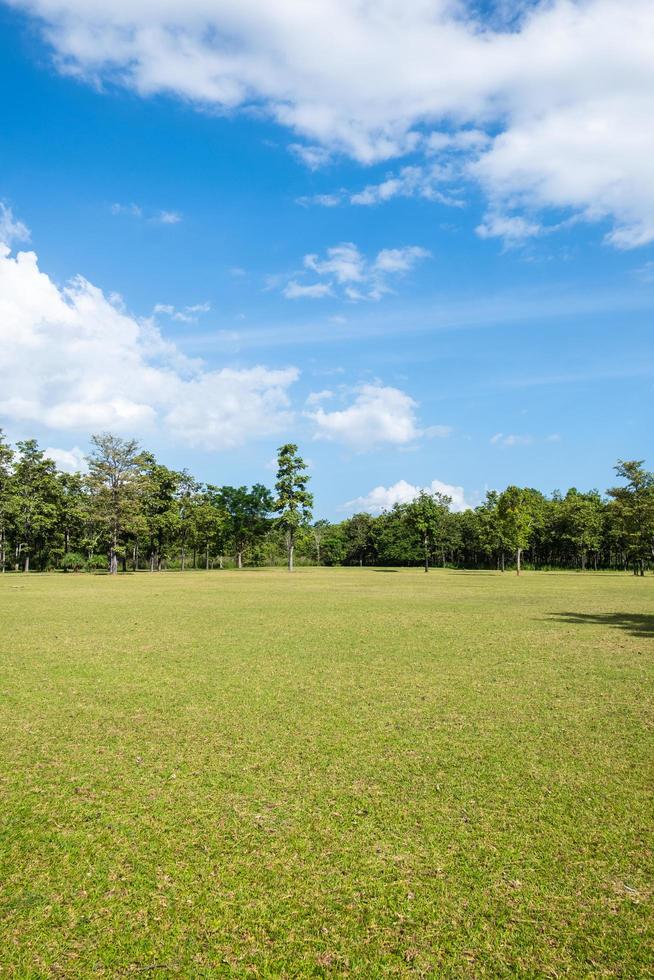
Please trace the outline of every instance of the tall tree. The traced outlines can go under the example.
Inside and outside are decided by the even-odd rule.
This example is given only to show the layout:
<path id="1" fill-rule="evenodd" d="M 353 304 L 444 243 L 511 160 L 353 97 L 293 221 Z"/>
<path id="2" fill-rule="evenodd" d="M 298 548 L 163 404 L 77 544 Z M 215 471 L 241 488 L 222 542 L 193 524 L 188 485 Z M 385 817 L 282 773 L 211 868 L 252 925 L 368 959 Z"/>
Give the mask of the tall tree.
<path id="1" fill-rule="evenodd" d="M 430 492 L 426 490 L 421 490 L 416 498 L 407 505 L 405 513 L 410 527 L 419 537 L 423 548 L 424 566 L 424 571 L 428 573 L 430 552 L 439 541 L 443 548 L 451 498 L 439 492 Z"/>
<path id="2" fill-rule="evenodd" d="M 140 491 L 140 504 L 144 525 L 144 532 L 147 537 L 148 559 L 151 572 L 160 571 L 165 553 L 166 542 L 172 538 L 176 523 L 176 496 L 180 474 L 157 462 L 152 454 L 145 452 L 142 456 L 143 467 Z"/>
<path id="3" fill-rule="evenodd" d="M 4 432 L 0 428 L 0 572 L 5 572 L 6 562 L 7 544 L 11 518 L 15 513 L 16 498 L 14 484 L 12 480 L 12 467 L 14 454 L 9 444 L 5 439 Z"/>
<path id="4" fill-rule="evenodd" d="M 500 496 L 498 502 L 498 512 L 502 527 L 503 538 L 509 542 L 515 553 L 516 567 L 516 572 L 519 576 L 521 572 L 521 560 L 523 552 L 530 544 L 533 522 L 533 516 L 530 496 L 527 490 L 510 485 Z"/>
<path id="5" fill-rule="evenodd" d="M 55 526 L 57 517 L 57 500 L 58 492 L 55 463 L 44 455 L 35 439 L 18 442 L 18 458 L 13 475 L 16 521 L 19 539 L 16 543 L 17 566 L 22 556 L 24 572 L 29 572 L 31 556 L 35 553 L 37 541 L 44 539 L 49 531 Z"/>
<path id="6" fill-rule="evenodd" d="M 228 533 L 234 545 L 237 567 L 242 569 L 244 551 L 258 541 L 268 528 L 268 516 L 274 508 L 274 502 L 270 491 L 261 484 L 255 484 L 250 490 L 246 487 L 222 487 L 219 492 L 220 505 L 227 516 Z"/>
<path id="7" fill-rule="evenodd" d="M 63 556 L 68 555 L 71 549 L 71 542 L 80 540 L 82 536 L 86 507 L 83 477 L 78 473 L 61 472 L 57 474 L 58 491 L 57 502 L 57 522 L 62 542 Z"/>
<path id="8" fill-rule="evenodd" d="M 330 526 L 330 522 L 324 519 L 320 519 L 311 525 L 311 535 L 315 549 L 317 566 L 321 566 L 321 548 L 324 537 L 329 532 Z"/>
<path id="9" fill-rule="evenodd" d="M 603 526 L 603 510 L 601 498 L 597 492 L 581 493 L 575 488 L 571 488 L 560 502 L 559 510 L 560 514 L 559 532 L 561 542 L 569 544 L 582 569 L 586 570 L 589 553 L 596 555 L 601 545 L 601 538 Z"/>
<path id="10" fill-rule="evenodd" d="M 625 485 L 607 490 L 615 502 L 618 519 L 622 525 L 628 551 L 634 567 L 634 574 L 644 575 L 646 565 L 654 556 L 654 474 L 644 469 L 643 461 L 619 461 L 615 468 L 616 472 L 621 479 L 625 480 Z"/>
<path id="11" fill-rule="evenodd" d="M 107 535 L 108 547 L 109 572 L 113 575 L 117 574 L 119 553 L 122 536 L 136 512 L 139 486 L 144 459 L 135 440 L 124 440 L 109 433 L 91 436 L 93 448 L 88 458 L 89 473 L 87 480 L 97 517 L 104 526 Z"/>
<path id="12" fill-rule="evenodd" d="M 180 550 L 180 569 L 184 572 L 186 563 L 186 552 L 189 536 L 193 526 L 193 514 L 200 486 L 186 469 L 178 475 L 178 482 L 176 495 L 178 531 Z"/>
<path id="13" fill-rule="evenodd" d="M 292 572 L 295 543 L 298 529 L 310 522 L 312 514 L 313 496 L 306 488 L 310 478 L 306 472 L 307 466 L 299 454 L 297 445 L 290 443 L 279 447 L 277 459 L 276 499 L 274 508 L 278 515 L 277 525 L 284 535 L 286 545 L 288 569 Z"/>

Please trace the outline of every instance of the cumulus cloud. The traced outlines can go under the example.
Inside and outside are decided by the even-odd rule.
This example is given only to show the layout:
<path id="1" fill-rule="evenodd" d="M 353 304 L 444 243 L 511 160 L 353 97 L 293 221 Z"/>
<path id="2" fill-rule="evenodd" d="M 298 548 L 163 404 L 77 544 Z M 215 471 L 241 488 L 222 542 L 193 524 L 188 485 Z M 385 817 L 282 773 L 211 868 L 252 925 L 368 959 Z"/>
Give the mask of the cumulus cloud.
<path id="1" fill-rule="evenodd" d="M 322 401 L 328 400 L 334 397 L 334 392 L 329 389 L 324 389 L 317 392 L 313 392 L 308 395 L 306 399 L 306 405 L 309 406 L 319 405 Z"/>
<path id="2" fill-rule="evenodd" d="M 382 249 L 373 259 L 367 259 L 353 242 L 345 242 L 327 249 L 326 256 L 321 258 L 316 254 L 309 254 L 304 257 L 304 276 L 311 274 L 321 277 L 319 281 L 299 281 L 300 273 L 289 281 L 282 291 L 284 296 L 289 299 L 307 298 L 318 299 L 338 294 L 354 302 L 361 300 L 378 300 L 391 291 L 389 280 L 410 272 L 418 262 L 431 254 L 420 246 L 405 246 L 400 248 Z"/>
<path id="3" fill-rule="evenodd" d="M 251 439 L 278 433 L 291 421 L 289 389 L 298 376 L 297 368 L 271 369 L 264 367 L 207 369 L 201 362 L 186 358 L 175 345 L 165 339 L 152 319 L 138 320 L 81 276 L 61 289 L 39 268 L 36 254 L 24 251 L 13 257 L 6 246 L 0 246 L 0 419 L 22 423 L 36 423 L 52 429 L 88 432 L 100 429 L 139 434 L 163 430 L 175 441 L 208 449 L 228 449 Z"/>
<path id="4" fill-rule="evenodd" d="M 83 472 L 87 469 L 86 455 L 84 451 L 75 445 L 72 449 L 68 450 L 60 448 L 49 447 L 44 450 L 44 455 L 55 462 L 59 470 L 70 473 Z"/>
<path id="5" fill-rule="evenodd" d="M 169 0 L 156 4 L 148 0 L 9 0 L 40 18 L 61 70 L 98 83 L 107 80 L 128 86 L 144 97 L 170 92 L 199 106 L 228 110 L 258 108 L 294 133 L 294 150 L 310 168 L 322 166 L 340 151 L 368 164 L 414 152 L 439 161 L 460 152 L 468 177 L 482 184 L 496 213 L 555 209 L 610 223 L 606 241 L 619 248 L 632 248 L 654 239 L 654 128 L 651 124 L 654 107 L 654 9 L 650 0 L 498 0 L 490 5 L 473 0 L 385 0 L 375 4 L 360 0 L 272 3 L 257 0 Z M 438 194 L 436 173 L 424 171 L 416 176 L 408 172 L 364 192 L 358 203 L 372 203 L 407 191 L 421 195 L 428 182 Z"/>
<path id="6" fill-rule="evenodd" d="M 410 443 L 424 435 L 436 435 L 435 426 L 426 431 L 420 428 L 416 413 L 418 405 L 409 395 L 397 388 L 376 383 L 360 385 L 351 404 L 344 409 L 327 411 L 321 406 L 314 411 L 306 413 L 315 425 L 314 437 L 343 443 L 356 451 L 362 451 L 387 445 L 399 447 Z M 446 435 L 450 430 L 443 426 L 440 435 Z M 321 396 L 325 397 L 326 393 L 322 391 Z"/>
<path id="7" fill-rule="evenodd" d="M 448 484 L 434 478 L 428 486 L 422 487 L 401 480 L 389 487 L 377 486 L 367 494 L 356 498 L 343 505 L 342 509 L 348 511 L 363 511 L 371 513 L 379 513 L 391 509 L 396 504 L 406 504 L 414 500 L 422 490 L 433 493 L 438 492 L 451 498 L 451 509 L 458 512 L 468 509 L 473 505 L 466 500 L 463 487 Z"/>
<path id="8" fill-rule="evenodd" d="M 25 242 L 30 240 L 30 232 L 27 226 L 21 221 L 15 218 L 10 207 L 0 200 L 0 245 L 10 246 L 16 242 Z"/>

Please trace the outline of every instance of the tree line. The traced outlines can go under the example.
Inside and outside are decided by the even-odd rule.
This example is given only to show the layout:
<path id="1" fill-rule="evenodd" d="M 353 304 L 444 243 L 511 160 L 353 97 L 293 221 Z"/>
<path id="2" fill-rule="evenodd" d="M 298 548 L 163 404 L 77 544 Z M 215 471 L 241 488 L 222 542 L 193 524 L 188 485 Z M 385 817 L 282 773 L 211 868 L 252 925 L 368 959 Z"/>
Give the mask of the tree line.
<path id="1" fill-rule="evenodd" d="M 605 492 L 572 490 L 547 496 L 535 489 L 510 486 L 501 492 L 490 491 L 478 507 L 453 513 L 448 495 L 422 490 L 412 502 L 396 505 L 377 516 L 361 512 L 337 523 L 313 519 L 308 470 L 294 443 L 285 444 L 278 449 L 276 481 L 272 490 L 259 482 L 251 486 L 220 486 L 198 482 L 187 470 L 171 470 L 135 442 L 106 433 L 93 436 L 85 474 L 62 472 L 32 438 L 11 446 L 0 429 L 0 571 L 94 570 L 123 571 L 236 567 L 301 563 L 332 565 L 422 565 L 427 572 L 432 565 L 521 571 L 522 567 L 573 569 L 623 569 L 642 576 L 654 561 L 654 474 L 646 470 L 642 461 L 619 461 L 615 468 L 621 483 Z"/>

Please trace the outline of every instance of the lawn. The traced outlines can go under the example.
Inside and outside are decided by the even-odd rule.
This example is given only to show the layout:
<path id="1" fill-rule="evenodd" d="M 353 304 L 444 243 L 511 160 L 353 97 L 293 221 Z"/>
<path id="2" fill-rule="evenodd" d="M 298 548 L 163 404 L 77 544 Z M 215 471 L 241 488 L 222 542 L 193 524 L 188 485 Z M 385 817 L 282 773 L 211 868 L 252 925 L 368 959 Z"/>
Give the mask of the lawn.
<path id="1" fill-rule="evenodd" d="M 292 575 L 279 570 L 169 573 L 119 577 L 68 575 L 0 576 L 0 975 L 10 977 L 222 976 L 653 977 L 653 738 L 654 579 L 605 574 L 507 574 L 418 570 L 300 569 Z"/>

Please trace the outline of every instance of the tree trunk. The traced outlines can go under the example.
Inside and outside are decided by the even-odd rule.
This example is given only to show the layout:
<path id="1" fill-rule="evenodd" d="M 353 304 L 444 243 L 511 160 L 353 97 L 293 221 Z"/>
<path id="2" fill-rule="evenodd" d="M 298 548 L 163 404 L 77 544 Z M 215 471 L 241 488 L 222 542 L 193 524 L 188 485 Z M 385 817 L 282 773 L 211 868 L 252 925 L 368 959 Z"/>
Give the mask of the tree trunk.
<path id="1" fill-rule="evenodd" d="M 117 575 L 118 571 L 118 560 L 116 551 L 114 547 L 110 548 L 109 563 L 109 573 L 112 575 Z"/>
<path id="2" fill-rule="evenodd" d="M 288 547 L 288 570 L 292 572 L 294 567 L 293 561 L 294 555 L 294 544 L 290 543 Z"/>
<path id="3" fill-rule="evenodd" d="M 581 569 L 582 571 L 586 571 L 587 559 L 585 550 L 582 550 L 581 555 Z"/>
<path id="4" fill-rule="evenodd" d="M 220 555 L 219 560 L 219 569 L 222 570 L 223 570 L 223 557 L 224 556 Z"/>
<path id="5" fill-rule="evenodd" d="M 502 550 L 501 555 L 501 570 L 503 574 L 505 571 L 505 554 L 504 550 Z"/>
<path id="6" fill-rule="evenodd" d="M 426 574 L 429 570 L 428 551 L 428 539 L 425 534 L 423 541 L 424 547 L 424 570 Z"/>
<path id="7" fill-rule="evenodd" d="M 519 576 L 521 572 L 521 561 L 522 549 L 518 548 L 516 552 L 516 572 Z"/>
<path id="8" fill-rule="evenodd" d="M 184 547 L 182 547 L 181 552 L 181 571 L 183 572 L 185 569 L 185 551 Z"/>
<path id="9" fill-rule="evenodd" d="M 29 573 L 30 560 L 29 555 L 29 551 L 25 551 L 24 568 L 24 573 Z"/>
<path id="10" fill-rule="evenodd" d="M 238 569 L 242 569 L 242 551 L 238 551 L 237 554 L 237 565 Z"/>

